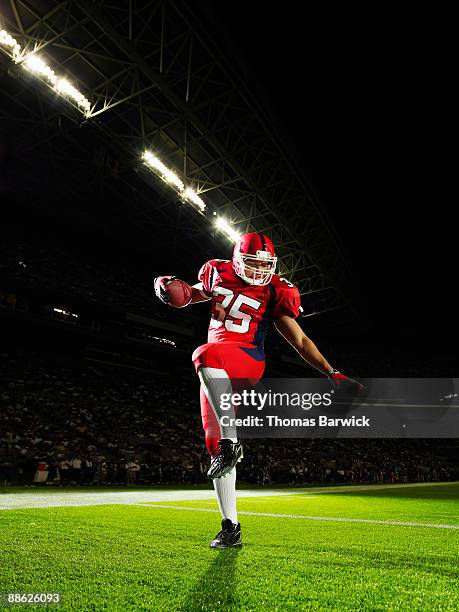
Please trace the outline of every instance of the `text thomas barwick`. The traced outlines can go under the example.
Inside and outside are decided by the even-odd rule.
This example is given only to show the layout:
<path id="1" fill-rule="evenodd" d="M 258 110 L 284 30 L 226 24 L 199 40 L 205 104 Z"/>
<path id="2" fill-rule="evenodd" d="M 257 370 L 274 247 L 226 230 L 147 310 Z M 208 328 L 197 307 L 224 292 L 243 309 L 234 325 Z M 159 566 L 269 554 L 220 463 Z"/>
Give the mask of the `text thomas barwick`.
<path id="1" fill-rule="evenodd" d="M 254 416 L 249 416 L 242 418 L 235 418 L 228 415 L 223 415 L 219 420 L 223 427 L 237 426 L 235 427 L 262 427 L 266 424 L 270 427 L 315 427 L 318 425 L 320 427 L 370 427 L 370 418 L 363 415 L 359 417 L 352 416 L 347 418 L 331 418 L 324 415 L 319 415 L 318 418 L 282 418 L 275 415 L 265 415 L 264 417 Z"/>

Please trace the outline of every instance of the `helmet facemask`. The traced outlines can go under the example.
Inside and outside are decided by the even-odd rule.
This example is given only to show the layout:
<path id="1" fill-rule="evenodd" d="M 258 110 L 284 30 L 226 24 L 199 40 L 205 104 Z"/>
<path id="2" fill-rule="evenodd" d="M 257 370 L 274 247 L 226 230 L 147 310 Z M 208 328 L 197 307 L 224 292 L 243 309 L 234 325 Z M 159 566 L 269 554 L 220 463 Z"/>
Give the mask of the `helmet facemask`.
<path id="1" fill-rule="evenodd" d="M 267 251 L 257 251 L 255 255 L 240 253 L 236 254 L 233 258 L 233 264 L 236 274 L 249 284 L 262 286 L 269 284 L 275 271 L 277 262 L 277 257 L 273 256 Z M 263 264 L 263 267 L 257 266 L 256 263 Z M 250 276 L 246 273 L 248 272 L 252 275 Z"/>

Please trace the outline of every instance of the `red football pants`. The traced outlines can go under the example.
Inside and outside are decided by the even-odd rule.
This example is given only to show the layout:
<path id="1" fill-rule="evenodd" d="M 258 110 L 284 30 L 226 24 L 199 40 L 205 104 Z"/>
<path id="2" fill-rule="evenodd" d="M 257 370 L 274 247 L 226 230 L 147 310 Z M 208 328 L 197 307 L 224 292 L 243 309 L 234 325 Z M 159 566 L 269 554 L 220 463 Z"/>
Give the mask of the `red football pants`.
<path id="1" fill-rule="evenodd" d="M 197 348 L 192 355 L 192 360 L 197 372 L 202 367 L 224 370 L 231 381 L 236 380 L 232 390 L 236 392 L 237 379 L 249 380 L 253 385 L 260 380 L 265 368 L 265 361 L 263 352 L 257 347 L 251 344 L 232 342 L 221 342 L 217 343 L 207 343 Z M 205 389 L 201 383 L 200 394 L 201 414 L 207 450 L 212 457 L 218 450 L 218 440 L 222 437 L 220 424 Z"/>

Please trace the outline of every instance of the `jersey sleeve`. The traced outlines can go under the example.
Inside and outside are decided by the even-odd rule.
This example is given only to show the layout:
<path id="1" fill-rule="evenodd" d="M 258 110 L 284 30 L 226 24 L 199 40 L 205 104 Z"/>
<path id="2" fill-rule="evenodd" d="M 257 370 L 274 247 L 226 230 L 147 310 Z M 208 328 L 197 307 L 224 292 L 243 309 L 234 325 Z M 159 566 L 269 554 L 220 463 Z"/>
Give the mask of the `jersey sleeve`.
<path id="1" fill-rule="evenodd" d="M 207 261 L 201 268 L 198 274 L 198 278 L 201 286 L 199 287 L 201 291 L 205 296 L 210 297 L 212 296 L 213 286 L 215 280 L 216 274 L 216 270 L 214 265 L 212 261 Z"/>
<path id="2" fill-rule="evenodd" d="M 300 294 L 297 287 L 293 286 L 286 288 L 282 288 L 277 296 L 273 311 L 273 318 L 276 319 L 284 316 L 288 316 L 296 319 L 302 311 Z"/>

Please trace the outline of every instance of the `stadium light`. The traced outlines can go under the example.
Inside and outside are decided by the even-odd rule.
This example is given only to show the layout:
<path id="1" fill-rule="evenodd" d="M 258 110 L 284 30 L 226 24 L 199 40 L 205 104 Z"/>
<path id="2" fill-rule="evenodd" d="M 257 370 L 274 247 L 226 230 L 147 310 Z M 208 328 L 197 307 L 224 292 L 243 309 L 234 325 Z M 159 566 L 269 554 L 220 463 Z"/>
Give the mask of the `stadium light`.
<path id="1" fill-rule="evenodd" d="M 218 217 L 215 223 L 216 227 L 225 234 L 233 241 L 238 240 L 241 234 L 234 230 L 228 222 L 223 217 Z"/>
<path id="2" fill-rule="evenodd" d="M 19 56 L 21 47 L 15 38 L 13 38 L 6 30 L 2 29 L 0 31 L 0 45 L 9 49 L 11 56 L 16 60 Z"/>
<path id="3" fill-rule="evenodd" d="M 188 200 L 195 204 L 201 211 L 202 212 L 206 209 L 206 205 L 201 198 L 197 195 L 195 191 L 189 187 L 187 188 L 186 188 L 182 195 L 185 200 Z"/>
<path id="4" fill-rule="evenodd" d="M 56 85 L 58 78 L 54 71 L 39 57 L 32 54 L 26 57 L 23 61 L 23 65 L 31 72 L 37 75 L 46 79 L 52 86 Z"/>
<path id="5" fill-rule="evenodd" d="M 74 103 L 88 118 L 91 110 L 91 103 L 80 91 L 65 78 L 59 75 L 40 57 L 33 52 L 23 57 L 21 55 L 21 47 L 15 38 L 10 35 L 6 30 L 0 29 L 0 47 L 13 59 L 16 64 L 20 65 L 36 76 L 43 80 L 58 94 Z"/>
<path id="6" fill-rule="evenodd" d="M 61 314 L 65 316 L 70 316 L 75 318 L 79 318 L 79 315 L 66 310 L 61 308 L 54 307 L 53 310 L 55 312 L 59 314 Z"/>
<path id="7" fill-rule="evenodd" d="M 23 60 L 18 62 L 32 73 L 42 78 L 60 95 L 69 99 L 73 102 L 83 111 L 86 116 L 90 116 L 91 104 L 87 98 L 65 78 L 58 77 L 54 70 L 39 57 L 32 53 L 26 56 Z"/>
<path id="8" fill-rule="evenodd" d="M 184 184 L 181 180 L 173 171 L 166 167 L 160 159 L 155 155 L 149 151 L 144 151 L 142 158 L 147 166 L 148 166 L 166 182 L 171 184 L 175 186 L 179 191 L 183 191 L 185 188 Z"/>
<path id="9" fill-rule="evenodd" d="M 150 151 L 146 150 L 142 155 L 142 159 L 146 165 L 158 175 L 164 181 L 174 186 L 177 190 L 179 195 L 183 200 L 191 203 L 202 213 L 206 210 L 206 205 L 203 201 L 191 187 L 186 187 L 182 180 L 169 168 L 159 159 L 159 157 Z"/>
<path id="10" fill-rule="evenodd" d="M 66 78 L 61 78 L 56 81 L 55 89 L 58 93 L 71 99 L 80 107 L 84 110 L 87 115 L 89 116 L 91 108 L 91 105 L 88 99 L 69 82 Z"/>
<path id="11" fill-rule="evenodd" d="M 149 335 L 147 336 L 159 342 L 159 343 L 166 344 L 171 346 L 176 347 L 176 343 L 170 339 L 159 337 Z"/>

